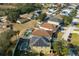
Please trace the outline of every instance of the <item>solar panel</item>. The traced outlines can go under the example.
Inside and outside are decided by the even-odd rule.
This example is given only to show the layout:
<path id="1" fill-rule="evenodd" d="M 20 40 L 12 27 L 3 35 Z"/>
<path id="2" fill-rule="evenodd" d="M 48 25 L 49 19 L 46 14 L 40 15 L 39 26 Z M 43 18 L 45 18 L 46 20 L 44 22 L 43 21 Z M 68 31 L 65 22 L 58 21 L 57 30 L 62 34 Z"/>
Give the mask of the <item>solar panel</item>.
<path id="1" fill-rule="evenodd" d="M 37 46 L 41 46 L 41 47 L 45 46 L 49 46 L 49 45 L 45 43 L 42 39 L 41 37 L 35 44 L 32 45 Z"/>
<path id="2" fill-rule="evenodd" d="M 30 44 L 32 44 L 33 43 L 33 46 L 41 46 L 42 47 L 42 46 L 50 46 L 47 44 L 49 40 L 48 40 L 48 38 L 45 37 L 34 37 L 30 40 Z M 46 42 L 43 41 L 46 41 Z M 37 40 L 37 41 L 36 40 Z M 36 42 L 35 41 L 36 41 Z M 35 42 L 35 43 L 34 43 Z M 47 43 L 46 42 L 47 42 Z"/>

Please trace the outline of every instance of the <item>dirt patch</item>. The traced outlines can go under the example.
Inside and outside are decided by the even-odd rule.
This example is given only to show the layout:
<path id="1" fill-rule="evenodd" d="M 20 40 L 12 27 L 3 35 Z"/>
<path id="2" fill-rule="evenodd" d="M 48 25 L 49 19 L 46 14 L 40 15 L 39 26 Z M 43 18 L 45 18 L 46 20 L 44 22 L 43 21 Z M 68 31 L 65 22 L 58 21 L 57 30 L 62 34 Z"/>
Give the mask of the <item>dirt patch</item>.
<path id="1" fill-rule="evenodd" d="M 36 20 L 32 20 L 23 24 L 19 24 L 15 23 L 13 25 L 14 30 L 19 30 L 20 32 L 19 36 L 20 35 L 22 35 L 26 30 L 27 29 L 34 28 L 37 23 L 37 21 Z"/>

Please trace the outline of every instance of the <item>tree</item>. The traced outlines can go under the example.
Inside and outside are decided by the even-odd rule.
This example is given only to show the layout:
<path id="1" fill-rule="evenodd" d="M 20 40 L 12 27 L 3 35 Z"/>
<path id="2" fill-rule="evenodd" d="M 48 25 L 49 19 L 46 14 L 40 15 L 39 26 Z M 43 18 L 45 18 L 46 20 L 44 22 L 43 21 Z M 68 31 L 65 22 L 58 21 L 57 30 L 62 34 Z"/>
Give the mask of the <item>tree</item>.
<path id="1" fill-rule="evenodd" d="M 3 50 L 4 51 L 5 51 L 9 48 L 10 44 L 10 38 L 14 35 L 14 31 L 12 30 L 8 30 L 0 34 L 0 46 Z"/>
<path id="2" fill-rule="evenodd" d="M 72 21 L 72 17 L 68 16 L 64 16 L 63 19 L 64 19 L 64 23 L 65 25 L 69 25 Z"/>
<path id="3" fill-rule="evenodd" d="M 70 15 L 72 16 L 70 17 L 75 17 L 77 13 L 77 9 L 73 9 Z"/>
<path id="4" fill-rule="evenodd" d="M 21 12 L 21 14 L 28 13 L 35 11 L 37 9 L 42 9 L 42 5 L 41 4 L 37 4 L 31 3 L 33 4 L 23 4 L 18 6 L 18 8 Z"/>
<path id="5" fill-rule="evenodd" d="M 42 14 L 38 17 L 36 18 L 39 19 L 41 20 L 39 21 L 44 21 L 45 17 L 47 16 L 46 13 L 40 13 Z"/>
<path id="6" fill-rule="evenodd" d="M 41 9 L 44 7 L 40 4 L 31 4 L 35 7 L 33 8 Z"/>
<path id="7" fill-rule="evenodd" d="M 53 42 L 53 46 L 54 50 L 58 53 L 58 55 L 62 56 L 63 55 L 68 55 L 68 48 L 66 46 L 67 43 L 65 41 L 61 40 L 59 41 L 55 41 Z"/>
<path id="8" fill-rule="evenodd" d="M 17 10 L 13 10 L 13 8 L 10 12 L 9 10 L 8 16 L 8 20 L 12 22 L 17 22 L 15 21 L 19 18 L 20 12 Z"/>

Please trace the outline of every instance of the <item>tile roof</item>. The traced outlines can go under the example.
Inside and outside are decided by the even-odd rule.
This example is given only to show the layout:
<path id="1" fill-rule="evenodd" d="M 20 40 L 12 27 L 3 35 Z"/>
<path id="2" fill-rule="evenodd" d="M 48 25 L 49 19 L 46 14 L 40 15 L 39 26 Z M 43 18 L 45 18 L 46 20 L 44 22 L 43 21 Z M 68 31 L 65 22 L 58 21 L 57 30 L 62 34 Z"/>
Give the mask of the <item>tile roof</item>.
<path id="1" fill-rule="evenodd" d="M 56 25 L 51 24 L 47 23 L 44 23 L 40 26 L 47 29 L 52 29 L 52 31 L 55 29 Z"/>
<path id="2" fill-rule="evenodd" d="M 51 35 L 48 31 L 41 29 L 35 29 L 32 33 L 32 35 L 37 36 L 39 36 L 50 37 Z"/>

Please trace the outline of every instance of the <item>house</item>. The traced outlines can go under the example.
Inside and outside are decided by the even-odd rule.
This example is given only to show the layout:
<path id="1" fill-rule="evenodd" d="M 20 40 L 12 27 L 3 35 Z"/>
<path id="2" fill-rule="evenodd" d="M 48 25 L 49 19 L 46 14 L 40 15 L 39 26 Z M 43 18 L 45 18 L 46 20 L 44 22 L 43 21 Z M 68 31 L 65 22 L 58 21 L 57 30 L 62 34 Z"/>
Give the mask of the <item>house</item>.
<path id="1" fill-rule="evenodd" d="M 60 15 L 69 16 L 71 13 L 73 9 L 69 8 L 65 8 L 61 10 Z"/>
<path id="2" fill-rule="evenodd" d="M 31 15 L 31 19 L 34 19 L 40 15 L 42 11 L 40 10 L 35 10 L 32 16 Z"/>
<path id="3" fill-rule="evenodd" d="M 57 25 L 60 26 L 61 24 L 62 22 L 63 24 L 63 19 L 60 19 L 55 16 L 53 16 L 51 15 L 47 22 L 51 24 Z"/>
<path id="4" fill-rule="evenodd" d="M 56 25 L 54 25 L 46 22 L 44 23 L 40 26 L 41 29 L 50 31 L 54 31 L 56 29 Z"/>
<path id="5" fill-rule="evenodd" d="M 36 29 L 34 29 L 32 33 L 32 36 L 36 36 L 43 37 L 48 37 L 50 39 L 52 35 L 52 33 L 54 32 L 45 30 L 38 28 Z"/>
<path id="6" fill-rule="evenodd" d="M 46 37 L 39 37 L 35 36 L 31 38 L 30 41 L 30 45 L 31 49 L 36 51 L 36 52 L 40 53 L 41 49 L 43 51 L 45 55 L 48 55 L 50 52 L 50 41 L 49 43 L 50 40 Z"/>
<path id="7" fill-rule="evenodd" d="M 4 17 L 0 17 L 0 21 L 3 22 L 7 22 L 6 18 L 7 20 L 7 16 L 2 16 Z"/>
<path id="8" fill-rule="evenodd" d="M 29 19 L 17 19 L 17 21 L 16 22 L 20 24 L 26 23 L 27 22 L 31 20 Z"/>
<path id="9" fill-rule="evenodd" d="M 31 19 L 32 14 L 27 15 L 29 14 L 23 14 L 19 16 L 21 17 L 19 18 L 26 19 Z"/>
<path id="10" fill-rule="evenodd" d="M 52 6 L 50 7 L 57 7 L 55 8 L 61 7 L 61 3 L 54 3 L 50 5 Z"/>

